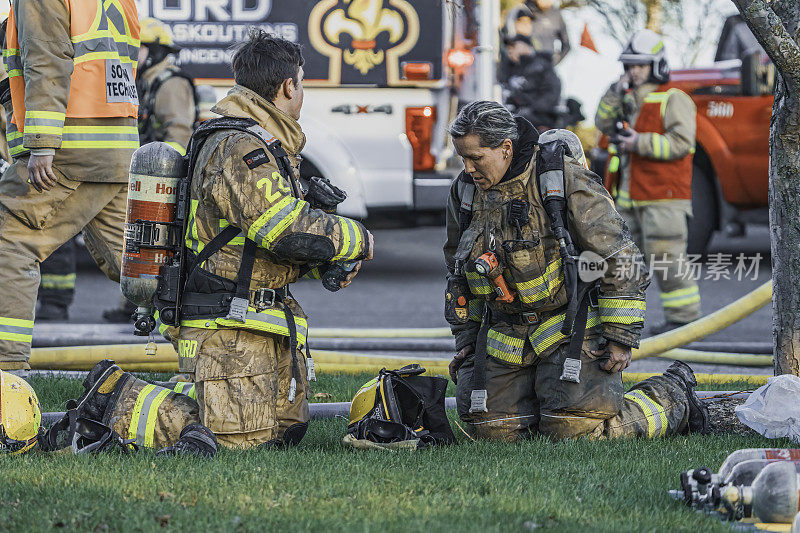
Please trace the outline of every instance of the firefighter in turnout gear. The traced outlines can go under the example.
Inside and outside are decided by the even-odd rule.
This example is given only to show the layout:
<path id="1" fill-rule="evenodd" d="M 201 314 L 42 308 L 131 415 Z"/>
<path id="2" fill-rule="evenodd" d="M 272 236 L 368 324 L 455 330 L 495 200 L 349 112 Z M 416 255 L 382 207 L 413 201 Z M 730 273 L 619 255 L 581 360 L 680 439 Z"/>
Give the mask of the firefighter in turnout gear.
<path id="1" fill-rule="evenodd" d="M 0 369 L 28 369 L 37 291 L 40 279 L 39 263 L 83 229 L 86 245 L 101 269 L 112 279 L 119 280 L 127 190 L 127 174 L 132 154 L 139 144 L 136 123 L 138 100 L 135 87 L 139 24 L 134 0 L 113 0 L 99 3 L 93 0 L 13 0 L 3 52 L 10 85 L 10 101 L 4 102 L 9 119 L 6 134 L 13 163 L 0 180 L 0 287 L 4 295 L 0 302 Z"/>
<path id="2" fill-rule="evenodd" d="M 620 373 L 629 365 L 632 347 L 638 347 L 645 314 L 644 294 L 648 281 L 640 253 L 598 177 L 587 169 L 578 138 L 562 129 L 538 135 L 529 122 L 493 102 L 475 102 L 464 107 L 449 129 L 457 151 L 464 161 L 465 170 L 453 183 L 447 208 L 445 258 L 449 272 L 446 302 L 462 300 L 465 311 L 445 312 L 452 326 L 458 352 L 451 365 L 451 375 L 457 383 L 457 410 L 472 434 L 479 438 L 514 439 L 538 432 L 555 438 L 643 436 L 648 437 L 707 429 L 707 414 L 694 392 L 695 379 L 690 367 L 677 362 L 664 375 L 648 378 L 625 394 Z M 577 280 L 573 261 L 578 252 L 603 267 L 595 277 Z M 487 274 L 479 259 L 493 253 L 499 272 Z M 496 275 L 503 279 L 508 295 L 501 298 Z"/>
<path id="3" fill-rule="evenodd" d="M 92 374 L 105 382 L 97 386 L 98 395 L 86 405 L 100 405 L 94 416 L 123 437 L 135 439 L 138 445 L 157 448 L 173 445 L 184 427 L 198 422 L 212 431 L 220 445 L 241 448 L 264 444 L 295 445 L 304 437 L 309 419 L 308 397 L 311 372 L 304 354 L 308 332 L 307 318 L 287 287 L 307 272 L 312 278 L 320 266 L 343 262 L 356 262 L 350 274 L 340 280 L 339 287 L 345 287 L 357 273 L 362 260 L 372 259 L 372 235 L 358 222 L 319 210 L 299 189 L 299 154 L 306 140 L 298 122 L 303 99 L 303 61 L 299 46 L 255 29 L 231 60 L 237 85 L 212 110 L 223 118 L 208 121 L 194 133 L 189 152 L 192 163 L 188 220 L 184 248 L 193 265 L 187 273 L 182 300 L 180 329 L 167 331 L 178 350 L 180 371 L 191 375 L 194 383 L 178 391 L 143 382 L 107 361 Z"/>
<path id="4" fill-rule="evenodd" d="M 654 333 L 661 333 L 700 318 L 700 294 L 697 284 L 690 276 L 687 259 L 688 217 L 692 216 L 691 193 L 696 125 L 696 108 L 690 97 L 679 89 L 665 87 L 670 77 L 661 36 L 647 29 L 634 34 L 620 58 L 626 70 L 621 80 L 609 89 L 601 100 L 595 119 L 596 125 L 611 140 L 609 161 L 606 176 L 606 186 L 612 195 L 635 240 L 653 269 L 660 291 L 666 322 L 650 329 Z"/>
<path id="5" fill-rule="evenodd" d="M 141 145 L 157 141 L 166 142 L 184 156 L 197 119 L 195 89 L 193 80 L 173 63 L 177 51 L 170 28 L 154 18 L 146 18 L 140 21 L 141 26 L 136 83 L 140 103 L 138 120 L 139 136 Z M 105 321 L 115 323 L 130 323 L 136 307 L 123 297 L 117 307 L 105 310 L 102 316 Z"/>

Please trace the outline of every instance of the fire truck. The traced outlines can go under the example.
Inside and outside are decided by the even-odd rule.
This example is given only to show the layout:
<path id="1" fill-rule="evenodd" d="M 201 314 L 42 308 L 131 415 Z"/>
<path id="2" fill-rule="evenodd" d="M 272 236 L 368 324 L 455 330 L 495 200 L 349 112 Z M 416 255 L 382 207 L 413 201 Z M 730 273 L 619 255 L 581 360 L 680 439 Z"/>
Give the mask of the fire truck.
<path id="1" fill-rule="evenodd" d="M 381 212 L 415 213 L 442 210 L 454 171 L 447 166 L 454 158 L 446 138 L 446 127 L 457 108 L 456 87 L 463 71 L 476 60 L 462 41 L 464 23 L 459 12 L 442 0 L 413 1 L 409 0 L 140 0 L 137 5 L 140 17 L 154 17 L 169 25 L 180 49 L 179 65 L 199 83 L 213 85 L 221 98 L 233 84 L 230 62 L 235 45 L 245 39 L 252 25 L 303 46 L 306 96 L 300 122 L 307 137 L 300 170 L 302 177 L 325 176 L 348 193 L 347 199 L 339 208 L 340 214 L 361 218 Z"/>

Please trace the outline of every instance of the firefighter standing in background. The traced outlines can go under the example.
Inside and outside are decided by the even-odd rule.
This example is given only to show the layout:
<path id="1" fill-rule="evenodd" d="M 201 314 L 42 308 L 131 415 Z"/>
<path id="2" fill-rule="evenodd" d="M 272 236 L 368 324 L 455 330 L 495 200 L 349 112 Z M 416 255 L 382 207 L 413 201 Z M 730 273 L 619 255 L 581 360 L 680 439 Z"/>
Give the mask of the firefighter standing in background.
<path id="1" fill-rule="evenodd" d="M 158 141 L 165 142 L 184 155 L 197 118 L 194 83 L 190 77 L 175 65 L 175 55 L 178 51 L 169 28 L 161 22 L 152 18 L 141 19 L 140 42 L 136 83 L 139 96 L 139 113 L 138 122 L 141 145 Z M 107 322 L 118 323 L 129 323 L 136 307 L 123 297 L 117 307 L 104 311 L 102 316 Z"/>
<path id="2" fill-rule="evenodd" d="M 135 72 L 139 43 L 139 24 L 134 0 L 116 0 L 104 4 L 89 0 L 14 0 L 8 22 L 4 53 L 10 84 L 7 137 L 13 164 L 0 180 L 0 317 L 0 369 L 28 369 L 37 291 L 40 280 L 39 263 L 83 229 L 87 247 L 98 265 L 112 279 L 119 280 L 127 190 L 127 175 L 132 153 L 139 145 L 136 124 L 138 100 L 135 89 Z"/>
<path id="3" fill-rule="evenodd" d="M 243 119 L 248 131 L 232 129 L 229 122 L 210 133 L 199 149 L 191 185 L 189 223 L 184 247 L 198 265 L 188 277 L 184 293 L 181 326 L 176 340 L 180 370 L 193 376 L 191 394 L 179 394 L 137 379 L 107 360 L 98 364 L 87 379 L 82 411 L 105 423 L 125 438 L 135 438 L 137 444 L 157 448 L 173 444 L 172 451 L 184 451 L 196 445 L 209 451 L 208 430 L 226 447 L 297 444 L 304 436 L 309 421 L 307 367 L 301 349 L 306 344 L 307 322 L 301 308 L 288 292 L 288 285 L 297 280 L 303 267 L 323 263 L 341 267 L 341 262 L 355 263 L 351 272 L 337 281 L 345 287 L 357 273 L 362 260 L 372 259 L 373 236 L 358 222 L 313 207 L 312 195 L 299 194 L 299 155 L 306 140 L 298 122 L 303 101 L 303 59 L 298 45 L 272 36 L 261 30 L 255 30 L 234 55 L 232 63 L 236 85 L 212 110 L 223 117 Z M 241 269 L 250 262 L 249 300 L 241 303 L 248 311 L 241 321 L 224 318 L 235 309 L 231 303 L 239 282 L 248 277 Z M 267 144 L 274 135 L 287 155 L 274 154 Z"/>
<path id="4" fill-rule="evenodd" d="M 511 38 L 518 34 L 528 37 L 536 52 L 547 53 L 552 55 L 554 66 L 562 61 L 571 49 L 567 28 L 559 8 L 553 6 L 553 0 L 527 0 L 526 3 L 511 10 L 506 19 L 506 37 Z"/>
<path id="5" fill-rule="evenodd" d="M 588 171 L 578 137 L 565 130 L 551 130 L 540 135 L 523 117 L 515 118 L 496 102 L 475 102 L 464 107 L 449 129 L 465 167 L 451 188 L 446 217 L 447 240 L 444 250 L 448 271 L 448 294 L 459 294 L 468 302 L 458 321 L 450 317 L 458 352 L 449 369 L 457 384 L 456 397 L 459 415 L 476 437 L 512 440 L 538 432 L 553 438 L 642 436 L 654 437 L 675 433 L 708 430 L 708 414 L 694 392 L 695 377 L 688 365 L 677 361 L 662 375 L 646 379 L 625 394 L 620 373 L 630 364 L 632 348 L 638 347 L 645 314 L 644 292 L 649 282 L 643 269 L 628 269 L 618 277 L 619 266 L 641 263 L 641 256 L 597 176 Z M 607 263 L 598 287 L 578 299 L 578 311 L 569 337 L 561 332 L 571 298 L 561 248 L 568 235 L 579 250 L 596 254 Z M 502 296 L 496 289 L 495 274 L 477 267 L 488 252 L 497 257 L 498 271 L 507 284 Z M 558 209 L 542 197 L 554 195 Z"/>
<path id="6" fill-rule="evenodd" d="M 612 139 L 606 184 L 640 248 L 651 265 L 659 286 L 666 322 L 651 328 L 652 333 L 662 333 L 698 319 L 700 315 L 700 294 L 696 281 L 690 278 L 686 266 L 688 219 L 692 214 L 691 197 L 692 161 L 695 148 L 696 108 L 690 97 L 681 90 L 663 86 L 670 78 L 662 38 L 650 30 L 643 30 L 634 35 L 619 58 L 626 69 L 621 80 L 607 91 L 599 105 L 595 120 L 597 127 Z"/>

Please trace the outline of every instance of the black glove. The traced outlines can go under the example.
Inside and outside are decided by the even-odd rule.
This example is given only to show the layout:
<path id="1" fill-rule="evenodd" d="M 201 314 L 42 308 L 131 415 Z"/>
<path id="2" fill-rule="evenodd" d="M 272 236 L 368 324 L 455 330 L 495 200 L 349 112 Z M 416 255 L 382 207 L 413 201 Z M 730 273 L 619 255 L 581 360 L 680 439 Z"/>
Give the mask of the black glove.
<path id="1" fill-rule="evenodd" d="M 327 212 L 331 212 L 336 210 L 337 206 L 347 198 L 346 193 L 334 185 L 326 178 L 314 176 L 310 178 L 307 191 L 305 193 L 305 200 L 309 202 L 313 208 L 321 209 Z"/>
<path id="2" fill-rule="evenodd" d="M 171 446 L 163 448 L 157 452 L 157 456 L 174 455 L 193 455 L 199 457 L 210 458 L 214 456 L 218 449 L 218 444 L 215 434 L 208 428 L 198 423 L 192 423 L 183 428 L 180 434 L 179 440 Z"/>

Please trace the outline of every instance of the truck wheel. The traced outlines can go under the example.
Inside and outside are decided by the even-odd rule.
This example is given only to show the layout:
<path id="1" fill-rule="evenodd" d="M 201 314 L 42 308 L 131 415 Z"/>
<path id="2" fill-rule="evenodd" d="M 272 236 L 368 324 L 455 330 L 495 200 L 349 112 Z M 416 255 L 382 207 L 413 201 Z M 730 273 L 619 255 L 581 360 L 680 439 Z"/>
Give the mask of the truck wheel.
<path id="1" fill-rule="evenodd" d="M 692 203 L 693 217 L 689 219 L 687 251 L 688 254 L 705 254 L 710 240 L 716 228 L 718 217 L 718 208 L 716 198 L 716 192 L 712 181 L 713 177 L 702 167 L 695 163 L 693 167 L 692 192 Z"/>

